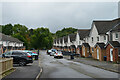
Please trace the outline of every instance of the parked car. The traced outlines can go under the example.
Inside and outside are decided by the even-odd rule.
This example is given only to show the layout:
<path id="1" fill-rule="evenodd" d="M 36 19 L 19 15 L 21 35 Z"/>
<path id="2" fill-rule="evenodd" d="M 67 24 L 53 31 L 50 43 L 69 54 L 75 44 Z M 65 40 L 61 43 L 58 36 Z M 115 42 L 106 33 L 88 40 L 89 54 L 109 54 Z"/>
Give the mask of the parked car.
<path id="1" fill-rule="evenodd" d="M 55 56 L 53 55 L 57 52 L 52 52 L 51 51 L 50 56 Z"/>
<path id="2" fill-rule="evenodd" d="M 62 52 L 60 51 L 54 54 L 54 58 L 63 58 Z"/>
<path id="3" fill-rule="evenodd" d="M 50 53 L 53 51 L 51 50 L 47 50 L 47 54 L 50 55 Z"/>
<path id="4" fill-rule="evenodd" d="M 38 60 L 38 54 L 28 50 L 23 50 L 23 52 L 27 52 L 28 53 L 32 56 L 33 60 Z"/>
<path id="5" fill-rule="evenodd" d="M 57 52 L 57 50 L 55 49 L 51 49 L 52 52 Z"/>
<path id="6" fill-rule="evenodd" d="M 14 51 L 9 51 L 5 53 L 2 54 L 2 57 L 8 58 L 12 57 L 13 59 L 13 63 L 15 64 L 19 64 L 21 66 L 25 66 L 26 64 L 33 63 L 32 56 L 28 53 L 18 50 L 12 50 Z"/>

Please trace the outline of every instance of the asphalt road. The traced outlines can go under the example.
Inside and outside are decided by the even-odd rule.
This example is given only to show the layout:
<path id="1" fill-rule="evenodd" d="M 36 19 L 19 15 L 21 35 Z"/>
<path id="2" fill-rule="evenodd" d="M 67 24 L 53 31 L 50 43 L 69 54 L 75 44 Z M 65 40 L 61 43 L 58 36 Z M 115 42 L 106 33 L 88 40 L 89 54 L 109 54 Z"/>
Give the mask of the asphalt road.
<path id="1" fill-rule="evenodd" d="M 25 79 L 31 80 L 35 80 L 36 77 L 40 71 L 39 62 L 37 59 L 36 62 L 35 60 L 32 64 L 28 64 L 25 66 L 14 65 L 14 68 L 16 68 L 16 71 L 7 76 L 2 79 L 3 80 L 7 80 L 5 79 L 10 80 L 24 80 L 22 79 L 27 80 Z"/>
<path id="2" fill-rule="evenodd" d="M 40 62 L 39 62 L 41 67 L 43 67 L 43 71 L 41 77 L 40 77 L 41 79 L 48 78 L 57 78 L 55 79 L 60 78 L 77 78 L 83 80 L 89 80 L 87 79 L 92 80 L 118 80 L 118 74 L 113 72 L 108 71 L 103 69 L 98 68 L 88 65 L 86 65 L 82 63 L 74 62 L 70 60 L 62 59 L 56 59 L 52 56 L 47 55 L 46 52 L 47 51 L 40 51 Z"/>

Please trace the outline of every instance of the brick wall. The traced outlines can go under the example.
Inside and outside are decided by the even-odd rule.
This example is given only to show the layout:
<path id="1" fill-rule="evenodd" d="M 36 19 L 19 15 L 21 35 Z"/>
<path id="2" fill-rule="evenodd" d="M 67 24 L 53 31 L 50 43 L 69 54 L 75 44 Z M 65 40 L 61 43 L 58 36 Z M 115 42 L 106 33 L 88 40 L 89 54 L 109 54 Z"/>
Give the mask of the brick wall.
<path id="1" fill-rule="evenodd" d="M 106 49 L 107 61 L 110 61 L 110 49 L 113 48 L 113 62 L 117 62 L 118 60 L 118 48 L 114 48 L 110 45 L 108 45 Z"/>

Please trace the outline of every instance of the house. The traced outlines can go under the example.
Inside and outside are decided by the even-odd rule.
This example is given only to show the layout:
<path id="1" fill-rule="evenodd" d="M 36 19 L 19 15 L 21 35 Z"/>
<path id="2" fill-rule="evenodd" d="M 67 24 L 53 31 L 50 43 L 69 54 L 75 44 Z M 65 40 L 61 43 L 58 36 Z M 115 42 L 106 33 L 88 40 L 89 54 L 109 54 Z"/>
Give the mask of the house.
<path id="1" fill-rule="evenodd" d="M 89 35 L 90 29 L 79 29 L 77 32 L 78 37 L 76 36 L 77 47 L 76 52 L 77 54 L 81 54 L 79 53 L 82 52 L 82 47 L 81 49 L 82 43 L 86 43 L 85 42 L 84 38 Z"/>
<path id="2" fill-rule="evenodd" d="M 119 61 L 120 53 L 120 43 L 117 41 L 108 41 L 106 45 L 105 46 L 106 49 L 107 61 L 118 62 Z"/>
<path id="3" fill-rule="evenodd" d="M 76 50 L 76 54 L 78 54 L 82 55 L 82 45 L 78 45 Z"/>
<path id="4" fill-rule="evenodd" d="M 62 44 L 62 39 L 63 41 L 62 37 L 60 38 L 59 39 L 59 45 L 60 43 L 59 47 L 61 51 L 63 49 Z"/>
<path id="5" fill-rule="evenodd" d="M 56 39 L 56 49 L 59 50 L 59 39 L 60 38 Z"/>
<path id="6" fill-rule="evenodd" d="M 82 55 L 81 56 L 85 57 L 89 57 L 90 55 L 90 45 L 87 43 L 83 43 L 82 46 Z"/>
<path id="7" fill-rule="evenodd" d="M 64 43 L 64 51 L 67 51 L 67 46 L 68 40 L 68 36 L 64 36 L 63 38 L 64 42 L 63 45 Z"/>
<path id="8" fill-rule="evenodd" d="M 108 32 L 110 36 L 110 41 L 118 41 L 120 44 L 120 22 L 117 24 Z"/>
<path id="9" fill-rule="evenodd" d="M 7 52 L 5 51 L 10 50 L 15 49 L 23 46 L 23 42 L 19 40 L 16 38 L 6 35 L 2 33 L 0 33 L 1 38 L 0 36 L 1 39 L 0 40 L 0 44 L 4 45 L 3 46 L 3 52 Z M 15 47 L 16 47 L 17 48 L 15 48 Z"/>
<path id="10" fill-rule="evenodd" d="M 94 54 L 93 52 L 92 56 L 94 59 L 98 59 L 100 61 L 104 61 L 104 56 L 106 56 L 106 54 L 105 43 L 96 43 L 94 47 L 95 47 L 94 50 Z"/>
<path id="11" fill-rule="evenodd" d="M 75 42 L 76 44 L 75 40 L 76 42 L 76 33 L 72 33 L 74 34 L 70 34 L 68 35 L 70 39 L 69 45 L 70 43 L 70 51 L 76 53 L 77 44 L 76 46 Z"/>
<path id="12" fill-rule="evenodd" d="M 110 42 L 110 37 L 109 32 L 112 28 L 120 22 L 120 18 L 113 20 L 96 21 L 93 21 L 89 36 L 87 42 L 88 44 L 89 42 L 89 44 L 91 48 L 90 47 L 90 52 L 91 54 L 94 53 L 94 45 L 97 43 L 105 43 L 106 44 L 109 40 Z"/>

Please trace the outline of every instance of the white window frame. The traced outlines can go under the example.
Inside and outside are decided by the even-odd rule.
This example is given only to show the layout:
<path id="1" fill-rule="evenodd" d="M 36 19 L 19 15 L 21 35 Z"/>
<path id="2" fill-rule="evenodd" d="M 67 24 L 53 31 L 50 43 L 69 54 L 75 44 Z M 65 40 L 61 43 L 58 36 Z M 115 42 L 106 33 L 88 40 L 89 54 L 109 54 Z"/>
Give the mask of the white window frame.
<path id="1" fill-rule="evenodd" d="M 115 33 L 115 38 L 118 39 L 119 37 L 118 33 Z"/>

